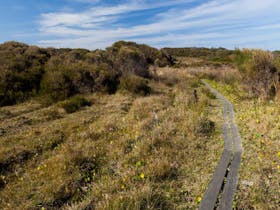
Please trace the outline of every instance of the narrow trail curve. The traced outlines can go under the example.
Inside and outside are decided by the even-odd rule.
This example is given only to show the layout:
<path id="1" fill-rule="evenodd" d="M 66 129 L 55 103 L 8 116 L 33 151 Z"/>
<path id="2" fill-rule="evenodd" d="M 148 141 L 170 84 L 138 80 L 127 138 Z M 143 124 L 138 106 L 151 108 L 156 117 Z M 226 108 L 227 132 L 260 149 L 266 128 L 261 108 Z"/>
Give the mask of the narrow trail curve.
<path id="1" fill-rule="evenodd" d="M 235 192 L 237 188 L 238 178 L 238 173 L 239 167 L 241 163 L 242 151 L 242 145 L 240 135 L 237 126 L 234 121 L 234 114 L 233 105 L 221 94 L 217 90 L 213 88 L 206 82 L 202 81 L 203 84 L 222 102 L 223 106 L 223 128 L 224 148 L 223 153 L 219 162 L 216 168 L 211 181 L 208 186 L 199 208 L 201 210 L 210 210 L 215 209 L 224 210 L 228 210 L 232 209 L 234 197 Z"/>

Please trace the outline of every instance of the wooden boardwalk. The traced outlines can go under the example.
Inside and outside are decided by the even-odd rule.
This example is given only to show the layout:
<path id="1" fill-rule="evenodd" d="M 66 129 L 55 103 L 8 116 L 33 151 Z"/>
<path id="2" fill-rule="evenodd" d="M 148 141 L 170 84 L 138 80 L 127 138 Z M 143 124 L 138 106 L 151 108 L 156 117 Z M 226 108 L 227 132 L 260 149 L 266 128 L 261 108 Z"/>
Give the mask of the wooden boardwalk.
<path id="1" fill-rule="evenodd" d="M 241 163 L 242 151 L 242 145 L 240 135 L 237 126 L 234 121 L 234 113 L 233 106 L 226 98 L 204 81 L 202 81 L 206 87 L 210 89 L 211 92 L 215 94 L 218 99 L 222 102 L 223 106 L 223 117 L 224 119 L 223 126 L 224 150 L 220 160 L 216 168 L 211 181 L 208 186 L 199 208 L 201 210 L 210 210 L 215 209 L 224 210 L 228 210 L 232 209 L 233 199 L 234 201 L 234 195 L 237 187 L 238 179 L 238 173 L 239 167 Z"/>

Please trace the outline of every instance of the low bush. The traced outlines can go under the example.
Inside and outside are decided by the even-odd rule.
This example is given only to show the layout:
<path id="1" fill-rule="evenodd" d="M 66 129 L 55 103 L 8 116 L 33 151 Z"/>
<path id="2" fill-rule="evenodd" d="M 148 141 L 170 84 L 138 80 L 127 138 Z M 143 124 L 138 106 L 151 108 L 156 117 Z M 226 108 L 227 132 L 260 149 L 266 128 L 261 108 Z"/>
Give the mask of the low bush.
<path id="1" fill-rule="evenodd" d="M 76 90 L 74 85 L 70 78 L 61 71 L 50 71 L 52 72 L 48 72 L 45 74 L 41 83 L 41 94 L 42 94 L 45 101 L 47 103 L 51 104 L 51 103 L 67 99 L 68 97 L 72 96 L 77 93 L 77 90 Z"/>
<path id="2" fill-rule="evenodd" d="M 151 92 L 151 88 L 148 84 L 148 80 L 142 78 L 134 75 L 126 75 L 121 78 L 120 81 L 119 89 L 122 91 L 128 91 L 134 94 L 138 94 L 144 96 L 149 95 Z"/>
<path id="3" fill-rule="evenodd" d="M 62 103 L 62 106 L 67 113 L 72 113 L 77 111 L 81 109 L 83 107 L 92 105 L 90 104 L 92 103 L 83 97 L 79 96 L 75 96 L 70 99 Z"/>
<path id="4" fill-rule="evenodd" d="M 45 117 L 47 121 L 50 121 L 62 118 L 63 117 L 62 113 L 56 108 L 54 107 L 49 109 L 48 109 L 43 112 L 43 116 Z"/>
<path id="5" fill-rule="evenodd" d="M 215 123 L 207 118 L 208 117 L 201 117 L 198 122 L 195 128 L 195 131 L 196 135 L 201 136 L 206 136 L 208 137 L 214 132 L 215 128 Z"/>
<path id="6" fill-rule="evenodd" d="M 275 56 L 271 52 L 267 51 L 259 50 L 248 50 L 246 49 L 242 51 L 237 50 L 235 58 L 238 67 L 242 75 L 244 83 L 252 95 L 258 97 L 265 99 L 272 97 L 274 97 L 276 93 L 276 89 L 279 82 L 279 75 L 277 71 Z"/>

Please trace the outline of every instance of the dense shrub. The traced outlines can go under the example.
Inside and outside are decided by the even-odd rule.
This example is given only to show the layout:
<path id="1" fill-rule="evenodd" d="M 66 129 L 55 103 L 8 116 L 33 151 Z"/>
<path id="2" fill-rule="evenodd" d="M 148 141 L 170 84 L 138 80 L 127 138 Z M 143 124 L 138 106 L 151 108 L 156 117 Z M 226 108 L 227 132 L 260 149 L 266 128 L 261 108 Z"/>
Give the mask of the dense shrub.
<path id="1" fill-rule="evenodd" d="M 121 75 L 121 73 L 110 67 L 110 65 L 104 63 L 100 65 L 99 65 L 94 72 L 91 73 L 94 80 L 94 87 L 96 91 L 104 92 L 107 93 L 112 94 L 116 92 L 119 84 L 119 79 Z"/>
<path id="2" fill-rule="evenodd" d="M 206 61 L 210 61 L 220 63 L 232 63 L 233 61 L 233 57 L 234 51 L 223 48 L 209 48 L 211 49 L 205 48 L 197 48 L 194 47 L 190 48 L 164 48 L 163 50 L 167 53 L 173 56 L 182 57 L 191 57 L 202 58 Z"/>
<path id="3" fill-rule="evenodd" d="M 155 59 L 155 64 L 160 67 L 169 66 L 175 65 L 175 60 L 176 62 L 175 58 L 174 58 L 165 50 L 160 50 L 159 54 L 156 60 Z"/>
<path id="4" fill-rule="evenodd" d="M 121 47 L 116 57 L 116 64 L 118 68 L 124 74 L 130 73 L 133 74 L 144 77 L 148 77 L 149 76 L 148 65 L 144 56 L 143 53 L 136 48 L 129 48 L 124 46 L 122 47 Z"/>
<path id="5" fill-rule="evenodd" d="M 120 78 L 129 74 L 137 75 L 141 77 L 150 78 L 149 65 L 154 65 L 156 60 L 161 65 L 169 65 L 171 61 L 171 56 L 147 45 L 139 45 L 133 42 L 120 41 L 105 50 L 99 50 L 91 51 L 83 49 L 58 49 L 50 48 L 44 49 L 37 47 L 15 42 L 9 42 L 0 45 L 0 106 L 11 105 L 28 99 L 31 97 L 40 95 L 44 102 L 48 104 L 58 101 L 66 99 L 76 94 L 86 94 L 96 92 L 103 92 L 111 94 L 116 92 L 119 86 Z M 141 91 L 133 90 L 145 94 L 149 91 L 149 87 L 145 89 L 142 81 L 142 87 L 138 84 L 134 87 L 140 87 Z"/>
<path id="6" fill-rule="evenodd" d="M 67 113 L 72 113 L 77 111 L 81 109 L 83 107 L 92 105 L 90 104 L 92 103 L 83 97 L 79 96 L 75 96 L 66 101 L 61 104 L 63 105 L 61 105 Z"/>
<path id="7" fill-rule="evenodd" d="M 149 94 L 150 94 L 151 90 L 150 86 L 148 84 L 148 80 L 146 79 L 144 79 L 138 76 L 132 75 L 127 75 L 123 77 L 122 77 L 120 81 L 120 85 L 119 86 L 120 90 L 124 91 L 128 91 L 132 93 L 141 95 L 145 96 Z"/>
<path id="8" fill-rule="evenodd" d="M 240 50 L 236 50 L 236 55 L 235 57 L 236 63 L 243 76 L 243 80 L 250 92 L 255 96 L 264 98 L 264 99 L 275 96 L 277 87 L 279 82 L 279 77 L 276 66 L 276 61 L 274 56 L 271 52 L 267 51 L 259 50 L 248 50 L 246 49 L 242 51 Z"/>
<path id="9" fill-rule="evenodd" d="M 50 71 L 52 72 L 48 72 L 45 74 L 41 83 L 41 93 L 45 96 L 45 100 L 47 100 L 47 103 L 50 103 L 62 100 L 64 100 L 69 97 L 74 95 L 74 94 L 78 93 L 73 83 L 70 78 L 61 71 Z"/>
<path id="10" fill-rule="evenodd" d="M 40 81 L 44 72 L 44 67 L 42 64 L 47 60 L 49 55 L 45 50 L 41 50 L 37 47 L 27 45 L 15 42 L 10 42 L 0 45 L 0 106 L 9 105 L 26 100 L 31 96 L 35 95 L 38 93 L 40 86 Z"/>
<path id="11" fill-rule="evenodd" d="M 116 68 L 120 69 L 123 74 L 132 73 L 144 77 L 150 77 L 148 69 L 148 65 L 156 65 L 161 67 L 173 65 L 175 60 L 173 58 L 167 51 L 161 50 L 160 51 L 156 49 L 143 44 L 139 45 L 133 42 L 128 42 L 120 41 L 115 43 L 112 47 L 107 49 L 110 54 L 113 55 L 114 64 Z"/>

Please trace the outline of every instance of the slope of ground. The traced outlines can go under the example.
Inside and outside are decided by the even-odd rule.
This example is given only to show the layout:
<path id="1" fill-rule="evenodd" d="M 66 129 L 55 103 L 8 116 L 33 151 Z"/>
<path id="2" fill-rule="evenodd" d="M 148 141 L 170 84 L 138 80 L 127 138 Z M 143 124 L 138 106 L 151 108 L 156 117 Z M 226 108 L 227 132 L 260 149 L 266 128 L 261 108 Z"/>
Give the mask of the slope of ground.
<path id="1" fill-rule="evenodd" d="M 83 96 L 93 105 L 82 108 L 76 112 L 67 114 L 60 103 L 45 108 L 35 102 L 28 102 L 14 106 L 1 108 L 0 159 L 0 206 L 4 209 L 150 209 L 196 209 L 199 204 L 221 155 L 223 144 L 221 133 L 221 107 L 209 92 L 199 84 L 198 80 L 185 72 L 172 69 L 158 69 L 159 80 L 149 81 L 153 93 L 146 97 L 123 93 L 111 95 L 92 94 Z M 197 89 L 198 100 L 193 93 Z M 215 122 L 214 128 L 211 121 Z"/>
<path id="2" fill-rule="evenodd" d="M 262 210 L 279 208 L 280 194 L 280 147 L 279 140 L 280 136 L 279 132 L 280 126 L 280 110 L 278 102 L 274 101 L 262 102 L 261 100 L 251 98 L 248 93 L 243 91 L 241 85 L 238 83 L 234 83 L 230 85 L 220 82 L 209 81 L 211 84 L 225 95 L 233 102 L 236 108 L 236 118 L 238 122 L 242 139 L 244 151 L 242 161 L 240 172 L 239 184 L 234 207 L 237 209 L 257 209 Z"/>
<path id="3" fill-rule="evenodd" d="M 204 61 L 199 56 L 192 58 L 185 57 L 179 58 L 183 64 L 181 69 L 187 71 L 191 74 L 199 78 L 207 78 L 209 83 L 234 104 L 236 114 L 235 116 L 240 132 L 244 151 L 242 157 L 242 162 L 239 173 L 239 182 L 233 206 L 234 209 L 255 209 L 260 210 L 279 209 L 280 193 L 280 163 L 279 124 L 280 120 L 279 95 L 279 86 L 275 96 L 264 97 L 261 95 L 252 95 L 250 88 L 258 89 L 259 86 L 258 81 L 261 85 L 265 79 L 272 85 L 278 84 L 270 82 L 273 80 L 272 74 L 276 75 L 280 68 L 279 67 L 277 57 L 272 61 L 267 58 L 272 58 L 269 52 L 244 50 L 246 51 L 237 51 L 241 56 L 240 60 L 236 63 L 242 63 L 244 68 L 251 70 L 251 76 L 260 72 L 265 71 L 267 66 L 272 69 L 268 77 L 265 73 L 252 83 L 246 83 L 248 75 L 237 68 L 222 64 L 216 67 L 212 66 L 198 65 Z M 253 57 L 255 62 L 248 63 L 246 60 L 246 52 L 250 53 L 255 52 L 258 56 Z M 260 65 L 261 61 L 263 65 Z"/>

